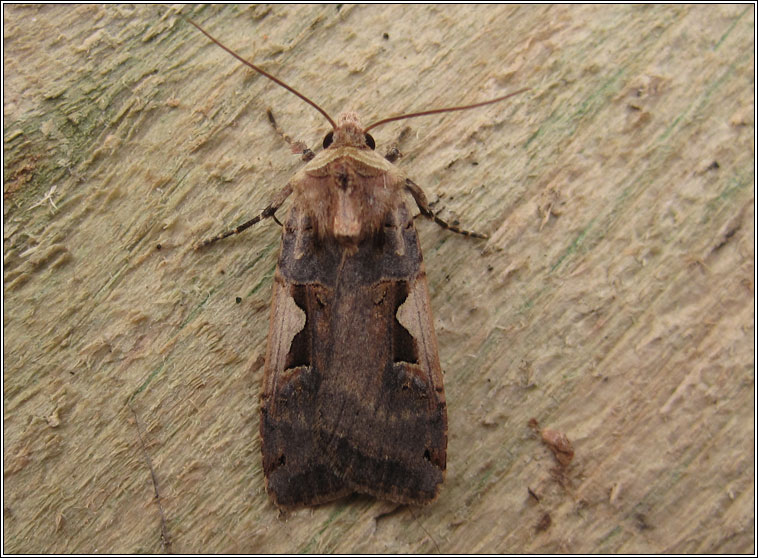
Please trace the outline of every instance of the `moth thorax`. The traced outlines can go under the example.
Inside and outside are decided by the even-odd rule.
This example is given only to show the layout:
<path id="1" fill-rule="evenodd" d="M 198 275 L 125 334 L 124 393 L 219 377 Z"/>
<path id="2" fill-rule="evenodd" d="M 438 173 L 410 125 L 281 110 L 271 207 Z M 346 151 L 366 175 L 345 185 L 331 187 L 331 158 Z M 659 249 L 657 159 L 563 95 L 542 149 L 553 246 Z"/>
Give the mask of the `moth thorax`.
<path id="1" fill-rule="evenodd" d="M 364 129 L 358 116 L 357 113 L 348 111 L 340 114 L 337 119 L 337 126 L 334 131 L 333 140 L 333 146 L 338 147 L 347 146 L 361 148 L 368 148 L 366 142 Z"/>

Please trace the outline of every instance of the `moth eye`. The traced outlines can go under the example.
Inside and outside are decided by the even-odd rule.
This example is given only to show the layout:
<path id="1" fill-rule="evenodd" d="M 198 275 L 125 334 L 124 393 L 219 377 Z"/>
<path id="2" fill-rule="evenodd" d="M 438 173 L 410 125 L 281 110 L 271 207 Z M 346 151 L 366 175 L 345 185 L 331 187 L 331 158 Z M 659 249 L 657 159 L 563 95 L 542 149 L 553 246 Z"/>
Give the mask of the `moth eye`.
<path id="1" fill-rule="evenodd" d="M 333 140 L 333 131 L 330 131 L 325 137 L 323 141 L 323 148 L 325 149 L 329 147 L 332 144 Z"/>
<path id="2" fill-rule="evenodd" d="M 365 139 L 366 143 L 372 151 L 373 150 L 374 150 L 376 146 L 374 138 L 369 134 L 367 132 L 365 135 Z"/>

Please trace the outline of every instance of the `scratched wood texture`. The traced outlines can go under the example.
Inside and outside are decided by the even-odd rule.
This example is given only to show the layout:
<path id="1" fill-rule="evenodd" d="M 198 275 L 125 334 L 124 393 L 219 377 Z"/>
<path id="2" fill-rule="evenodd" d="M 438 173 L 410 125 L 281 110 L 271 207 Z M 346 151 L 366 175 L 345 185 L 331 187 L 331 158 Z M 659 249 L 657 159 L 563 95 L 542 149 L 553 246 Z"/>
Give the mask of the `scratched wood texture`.
<path id="1" fill-rule="evenodd" d="M 3 551 L 13 553 L 307 552 L 754 553 L 754 47 L 754 6 L 334 6 L 218 7 L 5 5 L 4 14 L 4 178 Z M 368 120 L 400 112 L 484 100 L 528 85 L 530 91 L 498 106 L 387 125 L 374 134 L 382 152 L 407 125 L 400 163 L 447 217 L 492 235 L 488 242 L 462 238 L 419 220 L 449 405 L 449 466 L 441 497 L 433 505 L 408 510 L 360 496 L 281 517 L 266 499 L 259 455 L 258 400 L 279 228 L 270 222 L 198 254 L 191 243 L 258 213 L 301 164 L 270 129 L 264 111 L 271 106 L 287 133 L 318 147 L 327 128 L 322 116 L 211 44 L 179 16 L 192 17 L 231 46 L 306 93 L 333 114 L 354 108 Z M 577 454 L 566 471 L 558 472 L 553 456 L 527 424 L 531 418 L 568 435 Z M 171 547 L 164 546 L 147 454 L 157 478 Z"/>

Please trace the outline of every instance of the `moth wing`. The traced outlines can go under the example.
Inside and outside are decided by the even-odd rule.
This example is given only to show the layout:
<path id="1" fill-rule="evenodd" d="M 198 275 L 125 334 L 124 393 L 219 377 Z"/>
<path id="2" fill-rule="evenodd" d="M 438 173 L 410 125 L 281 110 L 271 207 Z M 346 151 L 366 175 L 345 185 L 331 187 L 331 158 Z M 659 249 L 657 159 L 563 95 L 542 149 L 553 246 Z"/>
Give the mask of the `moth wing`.
<path id="1" fill-rule="evenodd" d="M 435 499 L 444 477 L 446 462 L 447 428 L 446 404 L 424 266 L 412 217 L 403 203 L 390 215 L 380 247 L 368 245 L 343 261 L 340 274 L 347 279 L 336 281 L 335 296 L 331 303 L 340 320 L 340 332 L 332 330 L 334 362 L 329 365 L 320 388 L 319 433 L 326 454 L 333 463 L 333 470 L 342 476 L 355 491 L 401 503 L 423 504 Z"/>
<path id="2" fill-rule="evenodd" d="M 446 464 L 447 426 L 446 406 L 435 336 L 432 326 L 427 285 L 423 272 L 406 285 L 393 285 L 396 290 L 407 286 L 407 296 L 396 312 L 392 331 L 394 355 L 405 359 L 389 358 L 374 369 L 366 369 L 368 375 L 380 376 L 379 389 L 368 377 L 362 378 L 350 389 L 356 396 L 341 393 L 332 398 L 340 402 L 341 412 L 325 414 L 321 432 L 326 451 L 333 464 L 333 470 L 343 472 L 345 478 L 355 491 L 400 503 L 423 504 L 434 500 L 444 479 Z"/>
<path id="3" fill-rule="evenodd" d="M 318 389 L 314 382 L 316 375 L 311 367 L 305 364 L 298 364 L 290 350 L 295 337 L 303 332 L 306 320 L 305 313 L 295 302 L 298 288 L 283 279 L 277 266 L 272 302 L 267 353 L 261 404 L 260 432 L 262 445 L 263 465 L 267 491 L 278 507 L 291 508 L 307 505 L 315 505 L 339 498 L 353 491 L 346 482 L 333 472 L 331 463 L 326 459 L 313 432 L 313 422 L 317 411 Z"/>
<path id="4" fill-rule="evenodd" d="M 284 508 L 324 503 L 355 491 L 400 503 L 425 503 L 434 499 L 444 478 L 447 435 L 446 406 L 424 268 L 413 220 L 403 203 L 390 214 L 381 239 L 368 239 L 353 251 L 334 243 L 316 243 L 311 228 L 294 206 L 286 223 L 275 281 L 261 409 L 261 433 L 264 470 L 269 493 L 276 504 Z"/>

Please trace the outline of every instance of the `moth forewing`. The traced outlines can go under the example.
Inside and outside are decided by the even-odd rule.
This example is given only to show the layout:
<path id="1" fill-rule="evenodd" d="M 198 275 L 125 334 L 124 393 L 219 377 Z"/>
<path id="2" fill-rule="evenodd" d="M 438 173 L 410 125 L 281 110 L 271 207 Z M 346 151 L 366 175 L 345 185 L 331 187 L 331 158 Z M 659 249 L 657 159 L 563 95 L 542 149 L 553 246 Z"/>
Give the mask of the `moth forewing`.
<path id="1" fill-rule="evenodd" d="M 445 473 L 447 421 L 441 373 L 424 270 L 412 217 L 402 201 L 387 218 L 381 241 L 369 236 L 352 248 L 336 242 L 319 242 L 310 218 L 302 219 L 300 205 L 293 204 L 283 232 L 282 248 L 277 268 L 261 409 L 261 440 L 267 488 L 277 506 L 288 508 L 322 503 L 356 491 L 401 503 L 423 504 L 435 498 Z M 305 325 L 293 335 L 292 325 L 300 312 L 305 314 Z M 296 246 L 310 247 L 298 258 Z"/>

